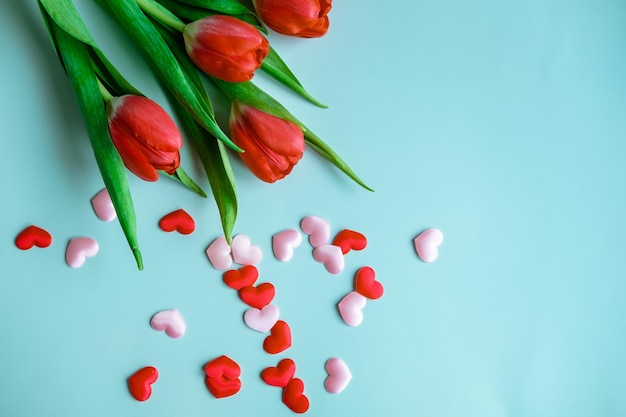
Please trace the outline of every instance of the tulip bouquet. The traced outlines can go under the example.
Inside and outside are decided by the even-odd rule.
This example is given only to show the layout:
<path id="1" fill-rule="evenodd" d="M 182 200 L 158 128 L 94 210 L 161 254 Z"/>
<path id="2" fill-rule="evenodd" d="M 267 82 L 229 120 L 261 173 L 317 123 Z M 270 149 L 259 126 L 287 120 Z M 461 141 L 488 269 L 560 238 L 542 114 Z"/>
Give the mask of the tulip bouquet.
<path id="1" fill-rule="evenodd" d="M 160 174 L 167 175 L 202 196 L 207 195 L 181 168 L 180 148 L 188 142 L 201 161 L 219 211 L 224 236 L 230 241 L 237 214 L 236 185 L 229 158 L 236 154 L 257 178 L 266 182 L 274 182 L 288 175 L 301 158 L 307 145 L 365 188 L 370 189 L 334 151 L 274 98 L 250 81 L 259 69 L 315 105 L 325 107 L 306 90 L 268 41 L 269 29 L 284 35 L 306 38 L 323 36 L 328 31 L 331 0 L 253 0 L 250 6 L 236 0 L 96 0 L 105 12 L 109 13 L 143 53 L 168 95 L 177 122 L 162 107 L 135 88 L 108 59 L 96 43 L 71 0 L 37 0 L 53 46 L 71 84 L 85 124 L 99 170 L 117 213 L 119 221 L 139 268 L 143 265 L 136 234 L 136 220 L 126 170 L 147 181 L 156 181 Z M 205 82 L 214 84 L 231 102 L 228 133 L 217 123 Z"/>

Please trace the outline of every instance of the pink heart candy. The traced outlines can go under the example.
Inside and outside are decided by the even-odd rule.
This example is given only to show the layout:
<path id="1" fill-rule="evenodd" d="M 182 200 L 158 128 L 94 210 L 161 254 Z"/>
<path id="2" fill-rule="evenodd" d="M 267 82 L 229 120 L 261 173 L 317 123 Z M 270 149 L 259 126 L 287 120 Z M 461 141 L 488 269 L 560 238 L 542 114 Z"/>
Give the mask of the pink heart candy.
<path id="1" fill-rule="evenodd" d="M 221 270 L 225 270 L 229 269 L 233 262 L 231 255 L 231 248 L 227 242 L 224 236 L 220 236 L 211 243 L 207 249 L 206 254 L 210 262 L 216 269 Z"/>
<path id="2" fill-rule="evenodd" d="M 94 239 L 86 237 L 78 237 L 70 240 L 67 246 L 65 256 L 66 263 L 73 268 L 79 268 L 84 264 L 86 259 L 95 256 L 99 250 L 99 245 Z"/>
<path id="3" fill-rule="evenodd" d="M 367 299 L 366 297 L 354 291 L 345 296 L 338 304 L 338 308 L 341 316 L 345 323 L 351 326 L 359 326 L 363 320 L 363 314 L 362 309 L 365 307 Z"/>
<path id="4" fill-rule="evenodd" d="M 231 249 L 233 258 L 235 262 L 241 265 L 256 265 L 262 260 L 262 251 L 258 246 L 252 245 L 249 237 L 245 235 L 239 234 L 232 239 Z"/>
<path id="5" fill-rule="evenodd" d="M 171 338 L 180 338 L 185 334 L 186 328 L 186 324 L 182 316 L 178 310 L 174 309 L 164 310 L 157 313 L 151 318 L 150 325 L 154 330 L 163 331 Z"/>
<path id="6" fill-rule="evenodd" d="M 340 358 L 330 358 L 325 365 L 325 369 L 328 375 L 324 382 L 324 386 L 327 392 L 334 394 L 342 392 L 347 386 L 352 378 L 352 375 L 346 363 Z"/>
<path id="7" fill-rule="evenodd" d="M 247 326 L 256 331 L 263 333 L 269 332 L 279 319 L 279 311 L 278 307 L 272 304 L 269 304 L 261 309 L 253 308 L 248 309 L 244 314 L 244 321 Z"/>
<path id="8" fill-rule="evenodd" d="M 309 237 L 309 241 L 312 246 L 315 247 L 328 243 L 330 238 L 330 226 L 329 222 L 319 217 L 315 216 L 306 216 L 301 222 L 301 228 Z"/>
<path id="9" fill-rule="evenodd" d="M 324 264 L 327 271 L 332 274 L 338 274 L 343 270 L 345 262 L 343 253 L 340 247 L 338 246 L 326 244 L 322 244 L 322 245 L 315 247 L 313 251 L 313 258 L 317 261 Z"/>
<path id="10" fill-rule="evenodd" d="M 91 200 L 92 206 L 97 217 L 101 220 L 109 222 L 116 218 L 116 212 L 115 210 L 109 194 L 106 188 L 104 188 Z"/>
<path id="11" fill-rule="evenodd" d="M 414 239 L 414 243 L 417 254 L 424 262 L 432 262 L 436 260 L 438 256 L 438 248 L 443 241 L 443 234 L 440 230 L 433 228 L 425 230 Z"/>
<path id="12" fill-rule="evenodd" d="M 279 261 L 285 262 L 291 259 L 294 253 L 294 248 L 299 246 L 302 241 L 302 236 L 296 229 L 288 229 L 274 235 L 272 239 L 272 246 L 274 254 Z"/>

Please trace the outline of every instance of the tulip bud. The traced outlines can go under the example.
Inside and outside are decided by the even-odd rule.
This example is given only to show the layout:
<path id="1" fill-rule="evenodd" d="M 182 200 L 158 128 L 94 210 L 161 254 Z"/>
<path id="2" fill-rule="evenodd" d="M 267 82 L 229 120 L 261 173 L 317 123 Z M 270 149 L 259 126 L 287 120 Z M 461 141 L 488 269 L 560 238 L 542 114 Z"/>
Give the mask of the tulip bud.
<path id="1" fill-rule="evenodd" d="M 254 175 L 263 181 L 271 183 L 283 178 L 291 172 L 293 168 L 302 157 L 305 147 L 303 131 L 294 123 L 269 114 L 234 100 L 230 117 L 230 132 L 232 141 L 245 151 L 238 154 L 244 163 Z"/>
<path id="2" fill-rule="evenodd" d="M 180 163 L 180 156 L 179 151 L 182 146 L 182 137 L 176 124 L 166 111 L 155 102 L 145 97 L 134 95 L 125 95 L 118 97 L 113 97 L 109 102 L 107 108 L 109 129 L 112 140 L 126 167 L 137 176 L 146 181 L 156 181 L 158 177 L 158 170 L 163 170 L 172 175 L 178 168 Z"/>
<path id="3" fill-rule="evenodd" d="M 231 16 L 223 15 L 213 15 L 193 22 L 186 25 L 183 33 L 187 52 L 192 60 L 201 70 L 210 75 L 228 82 L 242 82 L 252 80 L 255 71 L 261 66 L 263 59 L 269 54 L 269 43 L 254 26 Z"/>
<path id="4" fill-rule="evenodd" d="M 328 13 L 331 9 L 332 5 L 332 0 L 253 0 L 254 5 L 262 21 L 273 30 L 279 33 L 286 35 L 307 38 L 321 37 L 327 33 L 329 25 Z"/>

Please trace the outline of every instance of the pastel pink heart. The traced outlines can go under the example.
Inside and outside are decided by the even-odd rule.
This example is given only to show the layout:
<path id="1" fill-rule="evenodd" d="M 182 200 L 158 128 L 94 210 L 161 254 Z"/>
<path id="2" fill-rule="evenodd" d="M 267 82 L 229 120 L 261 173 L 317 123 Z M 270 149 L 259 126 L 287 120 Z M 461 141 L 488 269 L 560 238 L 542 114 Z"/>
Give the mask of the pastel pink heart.
<path id="1" fill-rule="evenodd" d="M 279 308 L 273 304 L 269 304 L 261 309 L 253 308 L 248 309 L 244 314 L 244 321 L 247 326 L 256 331 L 263 333 L 269 332 L 279 319 Z"/>
<path id="2" fill-rule="evenodd" d="M 417 254 L 424 262 L 432 262 L 436 260 L 438 256 L 438 247 L 443 243 L 443 233 L 438 229 L 432 228 L 426 230 L 420 234 L 414 239 L 414 243 Z"/>
<path id="3" fill-rule="evenodd" d="M 291 259 L 294 253 L 294 248 L 298 247 L 302 242 L 302 236 L 296 229 L 289 229 L 275 234 L 272 238 L 272 246 L 275 257 L 280 261 L 285 262 Z"/>
<path id="4" fill-rule="evenodd" d="M 171 338 L 180 338 L 185 334 L 186 328 L 186 324 L 180 312 L 174 308 L 169 310 L 164 310 L 157 313 L 151 318 L 150 325 L 154 330 L 163 331 Z"/>
<path id="5" fill-rule="evenodd" d="M 346 363 L 340 358 L 330 358 L 325 365 L 325 369 L 328 375 L 324 382 L 324 386 L 327 392 L 334 394 L 342 392 L 347 386 L 352 378 L 352 375 Z"/>
<path id="6" fill-rule="evenodd" d="M 330 237 L 330 225 L 328 221 L 319 217 L 315 216 L 306 216 L 301 222 L 301 228 L 309 237 L 309 242 L 314 248 L 324 244 L 328 244 Z"/>
<path id="7" fill-rule="evenodd" d="M 216 269 L 221 270 L 225 270 L 229 269 L 233 262 L 231 254 L 231 248 L 224 236 L 220 236 L 212 242 L 206 250 L 206 254 L 210 262 Z"/>
<path id="8" fill-rule="evenodd" d="M 240 233 L 232 239 L 231 249 L 233 258 L 235 262 L 241 265 L 256 265 L 262 260 L 262 251 L 258 246 L 252 245 L 249 237 Z"/>
<path id="9" fill-rule="evenodd" d="M 359 326 L 363 320 L 363 314 L 362 310 L 365 306 L 367 301 L 366 297 L 354 291 L 346 295 L 338 304 L 338 308 L 341 316 L 345 323 L 351 326 Z"/>
<path id="10" fill-rule="evenodd" d="M 79 268 L 85 263 L 86 259 L 95 256 L 99 250 L 99 246 L 96 240 L 88 237 L 78 237 L 70 240 L 67 246 L 65 256 L 66 263 L 73 268 Z"/>
<path id="11" fill-rule="evenodd" d="M 109 222 L 116 218 L 116 212 L 115 210 L 109 194 L 106 188 L 104 188 L 93 197 L 91 201 L 92 206 L 97 217 L 101 220 Z"/>
<path id="12" fill-rule="evenodd" d="M 313 258 L 317 261 L 324 264 L 327 271 L 332 274 L 338 274 L 343 270 L 345 263 L 343 252 L 339 246 L 323 244 L 322 245 L 315 247 L 313 251 Z"/>

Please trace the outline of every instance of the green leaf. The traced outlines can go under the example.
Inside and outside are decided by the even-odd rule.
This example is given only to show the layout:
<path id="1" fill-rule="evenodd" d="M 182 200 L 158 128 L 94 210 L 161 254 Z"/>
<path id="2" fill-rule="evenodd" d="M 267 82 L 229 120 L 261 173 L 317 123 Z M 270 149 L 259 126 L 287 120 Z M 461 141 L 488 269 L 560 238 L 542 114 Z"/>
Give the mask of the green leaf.
<path id="1" fill-rule="evenodd" d="M 45 9 L 48 16 L 61 28 L 69 35 L 83 43 L 96 47 L 96 44 L 74 5 L 72 0 L 39 0 L 39 4 Z"/>
<path id="2" fill-rule="evenodd" d="M 168 176 L 172 177 L 171 178 L 176 180 L 180 182 L 192 191 L 196 193 L 205 199 L 207 197 L 206 193 L 189 177 L 182 167 L 179 167 L 174 174 Z"/>
<path id="3" fill-rule="evenodd" d="M 235 0 L 177 0 L 181 3 L 196 7 L 203 8 L 215 11 L 220 13 L 227 14 L 241 14 L 252 13 L 252 11 L 248 8 L 242 4 Z"/>
<path id="4" fill-rule="evenodd" d="M 232 13 L 220 12 L 205 8 L 187 5 L 175 0 L 155 0 L 170 11 L 184 21 L 190 22 L 202 19 L 208 16 L 219 14 L 228 14 L 254 26 L 261 31 L 266 34 L 269 32 L 257 15 L 249 11 L 242 13 Z"/>
<path id="5" fill-rule="evenodd" d="M 131 94 L 143 96 L 143 94 L 124 78 L 121 74 L 98 48 L 89 48 L 89 51 L 94 67 L 99 79 L 104 83 L 109 91 L 115 96 L 119 96 L 127 94 Z"/>

